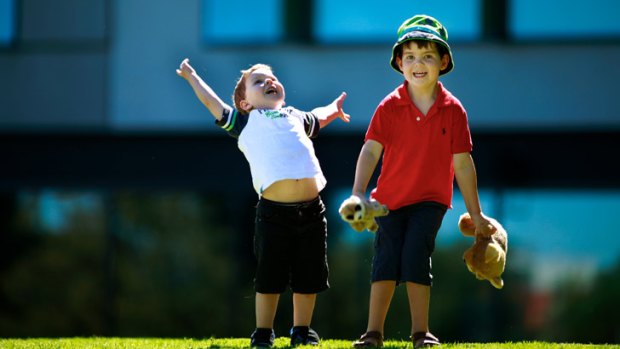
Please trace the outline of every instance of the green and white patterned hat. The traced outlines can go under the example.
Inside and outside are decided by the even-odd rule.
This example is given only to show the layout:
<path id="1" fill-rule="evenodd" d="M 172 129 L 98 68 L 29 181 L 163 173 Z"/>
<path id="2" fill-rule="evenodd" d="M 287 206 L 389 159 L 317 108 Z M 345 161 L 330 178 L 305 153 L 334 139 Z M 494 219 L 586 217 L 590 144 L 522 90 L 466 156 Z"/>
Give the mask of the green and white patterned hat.
<path id="1" fill-rule="evenodd" d="M 398 38 L 397 42 L 393 46 L 390 64 L 393 69 L 402 74 L 401 70 L 396 62 L 395 50 L 397 47 L 405 42 L 412 40 L 425 40 L 434 42 L 445 47 L 450 57 L 450 61 L 447 67 L 440 72 L 440 75 L 446 74 L 451 71 L 454 67 L 453 59 L 450 47 L 447 42 L 448 38 L 448 33 L 446 28 L 437 20 L 431 16 L 420 14 L 412 17 L 403 22 L 399 28 L 397 34 Z"/>

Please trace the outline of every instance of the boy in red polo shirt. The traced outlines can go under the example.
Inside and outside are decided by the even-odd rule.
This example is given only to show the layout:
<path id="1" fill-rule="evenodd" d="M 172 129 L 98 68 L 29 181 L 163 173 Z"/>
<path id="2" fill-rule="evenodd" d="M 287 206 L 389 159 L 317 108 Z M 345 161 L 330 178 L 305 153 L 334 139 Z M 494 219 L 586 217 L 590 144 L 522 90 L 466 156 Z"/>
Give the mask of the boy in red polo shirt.
<path id="1" fill-rule="evenodd" d="M 438 80 L 439 76 L 450 72 L 454 66 L 451 51 L 447 41 L 447 30 L 434 18 L 424 15 L 416 15 L 403 23 L 398 30 L 398 39 L 393 48 L 390 66 L 405 77 L 405 82 L 383 99 L 373 115 L 358 159 L 352 195 L 364 198 L 371 177 L 383 152 L 382 166 L 376 187 L 370 196 L 390 208 L 390 215 L 377 219 L 379 226 L 375 240 L 375 253 L 372 265 L 372 280 L 367 331 L 353 343 L 354 347 L 379 347 L 383 345 L 384 323 L 396 285 L 401 282 L 406 284 L 412 320 L 412 338 L 415 348 L 439 345 L 439 340 L 429 332 L 428 318 L 431 280 L 431 255 L 434 249 L 435 239 L 446 211 L 451 206 L 453 183 L 455 176 L 467 208 L 475 223 L 478 231 L 486 231 L 489 222 L 482 213 L 478 196 L 475 167 L 471 156 L 472 144 L 465 108 Z"/>

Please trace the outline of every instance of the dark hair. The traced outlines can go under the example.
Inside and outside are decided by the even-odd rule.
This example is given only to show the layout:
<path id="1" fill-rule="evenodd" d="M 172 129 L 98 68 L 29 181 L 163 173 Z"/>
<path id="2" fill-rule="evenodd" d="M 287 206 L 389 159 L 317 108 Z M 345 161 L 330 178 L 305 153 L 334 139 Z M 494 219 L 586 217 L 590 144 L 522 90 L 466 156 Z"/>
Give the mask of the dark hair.
<path id="1" fill-rule="evenodd" d="M 409 42 L 415 42 L 419 48 L 426 48 L 433 43 L 438 52 L 440 57 L 442 57 L 445 55 L 449 55 L 447 48 L 443 45 L 433 41 L 416 39 L 404 42 L 396 47 L 394 50 L 394 56 L 402 59 L 403 45 Z"/>

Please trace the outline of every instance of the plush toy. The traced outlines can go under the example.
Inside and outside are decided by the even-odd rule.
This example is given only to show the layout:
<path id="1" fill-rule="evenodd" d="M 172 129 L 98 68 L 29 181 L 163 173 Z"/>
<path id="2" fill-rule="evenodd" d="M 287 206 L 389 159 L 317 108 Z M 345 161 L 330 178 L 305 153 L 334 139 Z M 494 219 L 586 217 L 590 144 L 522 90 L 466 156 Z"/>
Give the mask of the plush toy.
<path id="1" fill-rule="evenodd" d="M 340 206 L 339 213 L 342 219 L 351 225 L 352 228 L 358 232 L 360 232 L 366 229 L 372 232 L 376 232 L 378 228 L 378 225 L 375 220 L 375 217 L 386 216 L 389 212 L 386 206 L 373 199 L 365 201 L 358 197 L 353 195 L 344 201 Z"/>
<path id="2" fill-rule="evenodd" d="M 507 249 L 507 234 L 503 227 L 494 219 L 486 217 L 491 223 L 483 232 L 475 232 L 476 228 L 473 221 L 468 213 L 464 213 L 460 217 L 458 225 L 460 231 L 465 236 L 475 237 L 474 245 L 465 251 L 463 257 L 468 269 L 480 280 L 488 280 L 495 288 L 500 289 L 503 287 L 504 283 L 501 276 L 505 268 Z"/>

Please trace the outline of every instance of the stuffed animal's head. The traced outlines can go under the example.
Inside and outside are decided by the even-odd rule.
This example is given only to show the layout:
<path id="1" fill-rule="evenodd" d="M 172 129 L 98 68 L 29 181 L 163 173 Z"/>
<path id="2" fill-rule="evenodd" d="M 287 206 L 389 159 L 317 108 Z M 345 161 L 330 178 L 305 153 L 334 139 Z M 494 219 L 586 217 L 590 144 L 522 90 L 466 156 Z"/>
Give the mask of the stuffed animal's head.
<path id="1" fill-rule="evenodd" d="M 361 221 L 364 219 L 366 212 L 366 208 L 362 199 L 357 196 L 351 196 L 342 203 L 339 210 L 339 214 L 341 215 L 342 219 L 349 223 L 352 223 Z"/>
<path id="2" fill-rule="evenodd" d="M 339 214 L 344 221 L 350 224 L 352 228 L 358 232 L 360 232 L 366 229 L 372 232 L 376 232 L 378 228 L 375 217 L 386 216 L 389 212 L 386 206 L 381 204 L 375 200 L 365 201 L 357 196 L 351 196 L 342 203 L 339 210 Z"/>
<path id="3" fill-rule="evenodd" d="M 463 258 L 469 271 L 473 273 L 479 280 L 487 280 L 496 288 L 501 289 L 504 284 L 501 275 L 505 268 L 507 249 L 507 234 L 503 227 L 496 220 L 486 217 L 491 223 L 490 227 L 485 228 L 483 232 L 476 232 L 474 223 L 468 213 L 464 213 L 459 220 L 459 228 L 464 236 L 475 236 L 475 241 L 473 245 L 465 251 Z"/>

